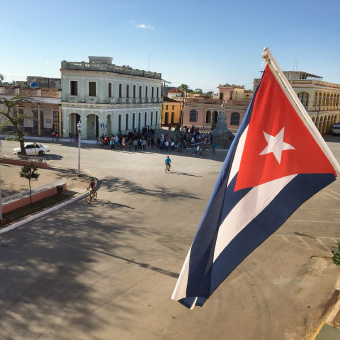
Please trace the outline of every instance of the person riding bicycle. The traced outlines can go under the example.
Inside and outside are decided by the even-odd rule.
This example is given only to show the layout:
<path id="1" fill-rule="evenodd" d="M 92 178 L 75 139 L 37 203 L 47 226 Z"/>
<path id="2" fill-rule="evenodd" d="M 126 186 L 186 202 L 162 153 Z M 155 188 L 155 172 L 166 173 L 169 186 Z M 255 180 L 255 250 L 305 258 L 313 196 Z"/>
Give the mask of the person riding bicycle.
<path id="1" fill-rule="evenodd" d="M 96 192 L 96 184 L 94 178 L 91 178 L 90 185 L 89 183 L 88 191 L 90 188 L 90 191 L 94 192 L 92 193 Z"/>
<path id="2" fill-rule="evenodd" d="M 170 171 L 171 165 L 171 160 L 169 156 L 167 156 L 167 158 L 165 160 L 165 165 L 168 166 L 169 171 Z"/>

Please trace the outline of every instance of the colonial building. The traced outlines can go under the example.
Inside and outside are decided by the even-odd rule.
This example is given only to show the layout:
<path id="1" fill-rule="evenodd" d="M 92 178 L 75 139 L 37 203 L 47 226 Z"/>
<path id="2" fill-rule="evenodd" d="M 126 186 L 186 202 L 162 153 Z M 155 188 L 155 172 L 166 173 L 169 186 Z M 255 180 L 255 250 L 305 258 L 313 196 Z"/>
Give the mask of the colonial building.
<path id="1" fill-rule="evenodd" d="M 339 104 L 340 90 L 340 84 L 325 82 L 322 77 L 301 71 L 284 71 L 284 73 L 303 105 L 305 107 L 311 118 L 316 125 L 321 134 L 326 134 L 331 133 L 331 129 L 333 124 L 340 121 L 340 108 Z M 257 87 L 261 79 L 254 79 L 254 92 Z"/>
<path id="2" fill-rule="evenodd" d="M 223 101 L 219 99 L 203 98 L 204 97 L 196 98 L 191 98 L 186 97 L 184 102 L 183 117 L 183 126 L 191 127 L 193 125 L 200 129 L 211 130 L 215 128 L 217 122 L 217 118 L 218 114 L 224 111 Z"/>
<path id="3" fill-rule="evenodd" d="M 156 129 L 160 123 L 161 101 L 161 87 L 162 83 L 161 74 L 132 68 L 128 66 L 119 66 L 112 64 L 112 57 L 89 57 L 89 62 L 72 62 L 62 61 L 61 68 L 62 104 L 63 126 L 63 136 L 76 135 L 77 123 L 81 120 L 81 137 L 87 139 L 97 139 L 100 135 L 125 134 L 134 131 L 140 131 L 145 127 Z"/>
<path id="4" fill-rule="evenodd" d="M 169 127 L 173 126 L 174 127 L 181 123 L 182 110 L 183 104 L 183 97 L 181 101 L 180 101 L 166 97 L 163 98 L 162 110 L 162 114 L 161 123 L 163 127 Z"/>
<path id="5" fill-rule="evenodd" d="M 218 88 L 219 92 L 218 99 L 212 98 L 205 98 L 201 97 L 191 98 L 186 97 L 184 102 L 183 119 L 183 125 L 189 126 L 194 125 L 200 129 L 204 128 L 207 132 L 215 128 L 217 121 L 217 117 L 219 113 L 225 114 L 227 118 L 227 125 L 230 131 L 234 133 L 237 131 L 246 111 L 252 97 L 253 92 L 249 90 L 245 90 L 243 86 L 231 85 L 227 84 L 223 85 L 220 84 Z"/>
<path id="6" fill-rule="evenodd" d="M 24 87 L 19 87 L 15 85 L 0 85 L 0 97 L 5 97 L 9 99 L 16 95 L 29 98 L 29 102 L 16 107 L 16 114 L 23 114 L 27 116 L 22 127 L 22 128 L 28 135 L 43 136 L 51 136 L 53 131 L 59 134 L 62 129 L 61 110 L 61 91 L 57 89 L 36 88 Z M 10 125 L 1 131 L 3 133 L 13 130 L 13 127 Z M 3 115 L 0 119 L 0 123 L 4 122 L 6 119 Z M 6 110 L 5 105 L 0 105 L 0 110 Z"/>
<path id="7" fill-rule="evenodd" d="M 219 90 L 219 98 L 225 102 L 225 114 L 227 118 L 227 125 L 230 131 L 236 133 L 242 121 L 246 111 L 253 96 L 253 90 L 245 90 L 244 86 L 227 84 L 223 85 L 220 84 L 218 88 Z"/>

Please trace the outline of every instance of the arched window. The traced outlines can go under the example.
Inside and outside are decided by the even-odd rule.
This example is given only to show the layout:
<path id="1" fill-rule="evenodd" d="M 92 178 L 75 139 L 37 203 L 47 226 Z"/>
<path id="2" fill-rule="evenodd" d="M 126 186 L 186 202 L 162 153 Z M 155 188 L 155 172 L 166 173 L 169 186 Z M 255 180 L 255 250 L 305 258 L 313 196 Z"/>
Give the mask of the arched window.
<path id="1" fill-rule="evenodd" d="M 298 94 L 298 98 L 299 98 L 303 106 L 307 109 L 308 107 L 309 94 L 306 92 L 299 92 Z"/>
<path id="2" fill-rule="evenodd" d="M 205 119 L 205 123 L 211 123 L 211 113 L 212 112 L 208 111 L 206 113 Z"/>
<path id="3" fill-rule="evenodd" d="M 198 111 L 196 110 L 190 110 L 190 117 L 189 121 L 192 122 L 197 122 Z"/>
<path id="4" fill-rule="evenodd" d="M 231 114 L 230 125 L 237 125 L 237 127 L 240 123 L 240 114 L 237 112 L 232 112 Z"/>
<path id="5" fill-rule="evenodd" d="M 171 112 L 171 124 L 175 123 L 174 122 L 174 112 Z"/>

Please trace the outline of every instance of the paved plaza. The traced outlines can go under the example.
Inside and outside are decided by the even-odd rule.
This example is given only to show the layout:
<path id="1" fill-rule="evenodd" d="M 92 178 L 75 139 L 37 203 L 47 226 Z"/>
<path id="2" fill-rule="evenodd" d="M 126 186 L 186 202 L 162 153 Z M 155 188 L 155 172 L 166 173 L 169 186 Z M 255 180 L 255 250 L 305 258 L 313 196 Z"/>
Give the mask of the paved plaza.
<path id="1" fill-rule="evenodd" d="M 310 339 L 329 312 L 339 277 L 339 269 L 331 261 L 332 253 L 340 236 L 340 183 L 336 181 L 309 200 L 293 214 L 285 224 L 250 255 L 222 284 L 202 308 L 197 307 L 191 312 L 170 298 L 181 268 L 206 206 L 226 154 L 225 150 L 219 150 L 216 155 L 196 156 L 179 153 L 162 153 L 155 149 L 138 152 L 102 150 L 96 145 L 82 145 L 81 156 L 81 171 L 85 179 L 95 175 L 101 183 L 97 201 L 90 204 L 80 200 L 33 222 L 0 236 L 0 273 L 2 282 L 0 286 L 0 339 L 144 339 L 230 339 L 293 340 Z M 86 180 L 75 180 L 78 150 L 75 144 L 46 142 L 51 151 L 48 169 L 42 172 L 41 181 L 58 177 L 60 173 L 68 175 L 74 186 L 85 189 Z M 328 143 L 336 158 L 340 160 L 340 138 L 330 138 Z M 172 173 L 164 173 L 164 159 L 168 154 L 172 160 Z M 2 140 L 3 153 L 9 154 L 16 143 Z M 0 165 L 2 180 L 7 186 L 12 179 L 3 176 L 4 166 Z"/>

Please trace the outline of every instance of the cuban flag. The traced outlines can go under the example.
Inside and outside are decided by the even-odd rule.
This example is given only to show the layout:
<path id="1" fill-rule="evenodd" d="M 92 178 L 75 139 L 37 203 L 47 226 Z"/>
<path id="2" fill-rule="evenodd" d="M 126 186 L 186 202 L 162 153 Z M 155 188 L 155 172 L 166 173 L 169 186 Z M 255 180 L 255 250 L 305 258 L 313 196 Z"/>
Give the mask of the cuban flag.
<path id="1" fill-rule="evenodd" d="M 214 291 L 243 260 L 282 225 L 297 208 L 312 196 L 335 180 L 340 166 L 329 155 L 330 151 L 313 125 L 299 112 L 298 107 L 287 95 L 283 85 L 277 79 L 267 64 L 262 78 L 225 160 L 199 227 L 185 261 L 171 299 L 176 300 L 192 310 L 196 306 L 202 306 Z"/>

